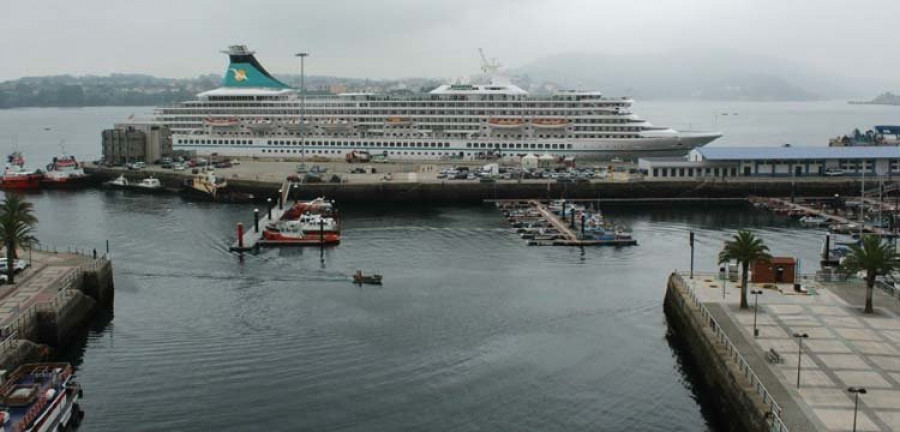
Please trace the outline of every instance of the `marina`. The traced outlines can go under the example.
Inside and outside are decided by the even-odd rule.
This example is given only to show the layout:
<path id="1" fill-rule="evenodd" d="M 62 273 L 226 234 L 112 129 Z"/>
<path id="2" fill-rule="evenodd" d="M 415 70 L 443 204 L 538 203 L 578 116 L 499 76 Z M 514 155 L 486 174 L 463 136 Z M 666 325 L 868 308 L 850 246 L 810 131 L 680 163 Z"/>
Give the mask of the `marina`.
<path id="1" fill-rule="evenodd" d="M 637 245 L 637 241 L 630 233 L 606 220 L 599 211 L 591 211 L 579 204 L 569 203 L 565 200 L 554 200 L 547 202 L 535 200 L 496 200 L 495 204 L 521 236 L 528 240 L 528 246 L 630 246 Z M 576 228 L 576 219 L 580 224 L 580 230 Z"/>

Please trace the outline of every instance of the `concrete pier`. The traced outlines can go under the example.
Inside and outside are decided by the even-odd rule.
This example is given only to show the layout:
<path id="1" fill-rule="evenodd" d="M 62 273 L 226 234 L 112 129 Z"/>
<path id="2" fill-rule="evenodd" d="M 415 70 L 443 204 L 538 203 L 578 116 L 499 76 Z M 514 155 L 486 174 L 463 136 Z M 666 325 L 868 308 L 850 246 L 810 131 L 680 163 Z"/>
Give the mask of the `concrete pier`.
<path id="1" fill-rule="evenodd" d="M 722 396 L 723 403 L 716 407 L 724 418 L 741 425 L 735 430 L 851 431 L 854 412 L 854 396 L 847 391 L 848 387 L 867 388 L 867 394 L 860 395 L 857 431 L 900 431 L 900 293 L 888 287 L 889 293 L 875 290 L 875 314 L 862 314 L 865 289 L 862 282 L 818 282 L 811 275 L 800 280 L 808 294 L 797 293 L 790 284 L 749 284 L 748 290 L 763 290 L 758 298 L 759 308 L 754 314 L 754 297 L 750 297 L 751 309 L 739 309 L 739 285 L 729 281 L 726 287 L 717 275 L 697 274 L 691 280 L 685 274 L 673 273 L 669 279 L 665 303 L 666 315 L 674 336 L 686 342 L 692 357 L 701 372 L 698 378 L 706 388 Z M 793 334 L 808 334 L 801 348 Z M 759 335 L 754 337 L 754 328 L 759 329 Z"/>
<path id="2" fill-rule="evenodd" d="M 111 263 L 108 259 L 72 253 L 34 252 L 30 254 L 31 266 L 17 275 L 15 284 L 0 285 L 0 368 L 9 370 L 24 362 L 44 360 L 49 352 L 47 346 L 58 349 L 66 348 L 74 333 L 83 328 L 100 308 L 111 307 L 114 299 L 114 288 Z M 29 259 L 28 252 L 20 253 L 20 258 Z"/>
<path id="3" fill-rule="evenodd" d="M 556 199 L 655 200 L 659 199 L 696 201 L 730 199 L 746 199 L 748 195 L 782 197 L 791 195 L 829 197 L 837 193 L 847 197 L 860 191 L 860 181 L 850 178 L 812 178 L 792 181 L 788 178 L 757 179 L 753 178 L 699 181 L 592 180 L 588 182 L 568 183 L 551 180 L 501 180 L 491 183 L 481 183 L 476 180 L 449 180 L 436 178 L 437 169 L 428 175 L 414 172 L 399 174 L 394 171 L 394 180 L 384 181 L 377 176 L 341 172 L 342 183 L 307 183 L 298 188 L 292 188 L 290 198 L 304 200 L 324 196 L 342 202 L 365 203 L 430 202 L 453 203 L 478 203 L 491 199 Z M 242 162 L 240 175 L 235 168 L 217 170 L 217 174 L 227 178 L 230 187 L 237 191 L 250 193 L 262 198 L 274 196 L 286 177 L 292 174 L 294 163 L 248 162 Z M 190 172 L 154 169 L 137 171 L 88 166 L 87 171 L 110 180 L 122 174 L 137 181 L 152 174 L 168 187 L 177 188 L 190 176 Z M 280 171 L 262 172 L 269 168 Z"/>
<path id="4" fill-rule="evenodd" d="M 243 225 L 238 230 L 238 235 L 242 237 L 237 239 L 229 250 L 239 252 L 250 251 L 254 250 L 266 243 L 263 237 L 263 232 L 266 225 L 280 220 L 289 206 L 287 202 L 288 197 L 292 188 L 290 184 L 285 181 L 281 190 L 280 201 L 270 203 L 272 207 L 265 207 L 261 209 L 258 216 L 259 220 L 247 225 Z M 267 206 L 270 205 L 267 201 Z"/>

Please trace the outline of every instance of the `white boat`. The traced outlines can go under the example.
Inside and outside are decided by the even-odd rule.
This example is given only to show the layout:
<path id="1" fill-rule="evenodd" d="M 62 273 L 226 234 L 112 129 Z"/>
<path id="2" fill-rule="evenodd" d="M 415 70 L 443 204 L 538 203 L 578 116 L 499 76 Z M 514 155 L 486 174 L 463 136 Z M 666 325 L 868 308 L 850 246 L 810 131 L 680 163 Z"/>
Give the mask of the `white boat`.
<path id="1" fill-rule="evenodd" d="M 82 394 L 82 388 L 73 378 L 73 369 L 68 363 L 37 363 L 22 365 L 4 378 L 0 393 L 0 431 L 21 431 L 25 432 L 75 430 L 79 425 L 84 416 L 79 404 Z"/>
<path id="2" fill-rule="evenodd" d="M 137 183 L 129 181 L 124 175 L 120 175 L 119 177 L 111 181 L 104 183 L 105 186 L 121 189 L 134 190 L 144 192 L 160 192 L 165 190 L 159 180 L 152 177 L 146 178 Z"/>
<path id="3" fill-rule="evenodd" d="M 113 180 L 103 183 L 107 186 L 121 188 L 127 188 L 129 185 L 129 181 L 124 175 L 120 175 L 120 176 Z"/>
<path id="4" fill-rule="evenodd" d="M 246 46 L 231 46 L 225 51 L 231 61 L 222 87 L 198 94 L 195 100 L 156 109 L 155 120 L 171 129 L 173 149 L 228 156 L 284 158 L 306 156 L 341 159 L 353 151 L 364 150 L 393 159 L 474 159 L 488 150 L 506 156 L 523 156 L 528 153 L 546 153 L 556 157 L 576 157 L 583 160 L 615 157 L 630 158 L 645 155 L 682 155 L 721 136 L 714 132 L 686 132 L 654 125 L 630 111 L 634 100 L 624 97 L 612 98 L 595 91 L 582 90 L 560 91 L 550 94 L 532 95 L 501 74 L 499 64 L 484 58 L 482 68 L 488 80 L 481 84 L 447 83 L 425 93 L 402 95 L 359 92 L 325 96 L 303 96 L 269 74 Z M 208 123 L 212 119 L 228 119 L 228 128 Z"/>
<path id="5" fill-rule="evenodd" d="M 161 182 L 155 178 L 152 177 L 143 179 L 140 183 L 133 186 L 136 188 L 146 190 L 153 190 L 153 191 L 162 189 Z"/>

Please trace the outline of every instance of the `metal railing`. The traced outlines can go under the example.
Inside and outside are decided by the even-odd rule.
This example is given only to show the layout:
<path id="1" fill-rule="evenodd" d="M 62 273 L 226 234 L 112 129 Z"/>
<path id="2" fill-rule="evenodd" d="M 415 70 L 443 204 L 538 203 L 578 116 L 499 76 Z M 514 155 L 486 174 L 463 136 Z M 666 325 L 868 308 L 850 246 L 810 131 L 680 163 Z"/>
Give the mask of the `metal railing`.
<path id="1" fill-rule="evenodd" d="M 724 347 L 743 375 L 761 398 L 763 402 L 769 406 L 772 420 L 771 432 L 789 432 L 781 419 L 782 409 L 774 399 L 771 394 L 763 384 L 744 357 L 740 353 L 699 298 L 693 288 L 686 282 L 681 274 L 675 273 L 669 278 L 687 293 L 700 316 L 709 326 L 715 336 L 717 342 Z"/>
<path id="2" fill-rule="evenodd" d="M 21 311 L 16 307 L 14 320 L 0 328 L 0 352 L 3 355 L 16 347 L 19 336 L 25 333 L 25 326 L 34 319 L 39 312 L 52 312 L 57 310 L 80 292 L 77 288 L 77 283 L 83 279 L 84 273 L 97 271 L 109 261 L 104 254 L 103 258 L 94 259 L 81 265 L 67 274 L 61 279 L 53 283 L 51 291 L 57 292 L 49 301 L 38 302 Z"/>

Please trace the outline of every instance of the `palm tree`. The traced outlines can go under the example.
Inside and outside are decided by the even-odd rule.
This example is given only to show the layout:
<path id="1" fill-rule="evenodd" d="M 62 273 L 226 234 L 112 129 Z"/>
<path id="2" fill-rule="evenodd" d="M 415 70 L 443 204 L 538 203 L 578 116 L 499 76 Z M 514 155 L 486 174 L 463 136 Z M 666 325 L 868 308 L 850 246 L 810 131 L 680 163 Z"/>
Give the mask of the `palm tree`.
<path id="1" fill-rule="evenodd" d="M 16 250 L 20 246 L 30 246 L 37 242 L 32 233 L 33 229 L 38 220 L 33 213 L 33 204 L 15 195 L 8 195 L 0 205 L 0 240 L 6 248 L 8 283 L 14 283 L 15 260 L 17 256 Z"/>
<path id="2" fill-rule="evenodd" d="M 884 275 L 900 269 L 900 257 L 891 245 L 883 242 L 877 235 L 867 235 L 862 238 L 861 245 L 850 246 L 850 252 L 843 261 L 840 267 L 842 271 L 848 274 L 862 271 L 866 271 L 866 292 L 865 313 L 873 313 L 873 293 L 875 280 L 878 275 Z"/>
<path id="3" fill-rule="evenodd" d="M 721 264 L 735 260 L 741 265 L 741 295 L 740 308 L 744 309 L 748 308 L 747 294 L 748 272 L 750 263 L 756 261 L 768 262 L 772 257 L 768 252 L 768 248 L 761 239 L 757 237 L 750 230 L 740 230 L 730 241 L 726 241 L 723 249 L 719 255 L 719 264 Z"/>

